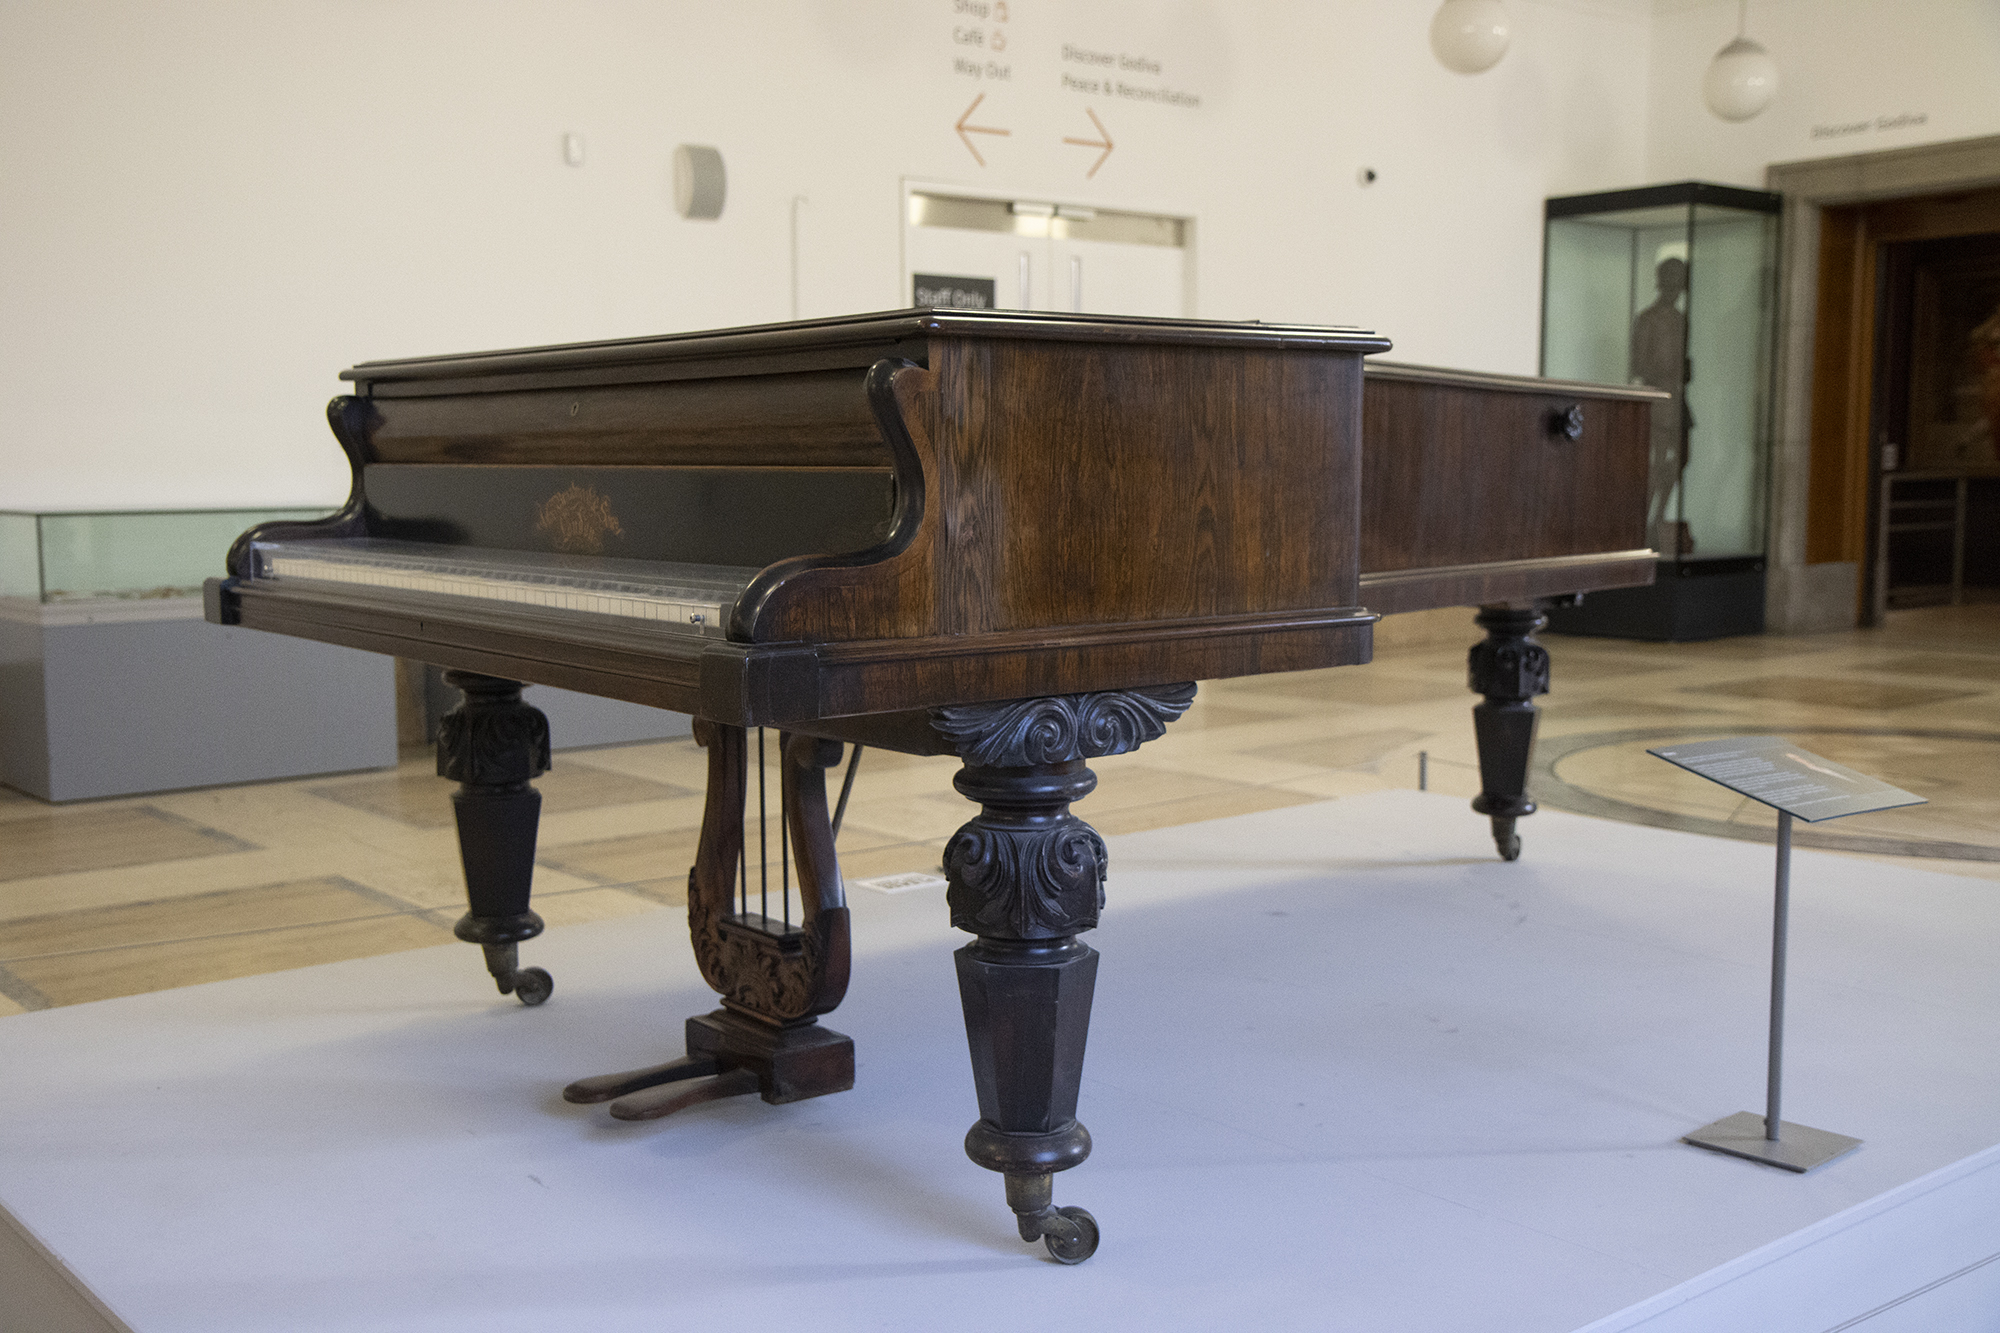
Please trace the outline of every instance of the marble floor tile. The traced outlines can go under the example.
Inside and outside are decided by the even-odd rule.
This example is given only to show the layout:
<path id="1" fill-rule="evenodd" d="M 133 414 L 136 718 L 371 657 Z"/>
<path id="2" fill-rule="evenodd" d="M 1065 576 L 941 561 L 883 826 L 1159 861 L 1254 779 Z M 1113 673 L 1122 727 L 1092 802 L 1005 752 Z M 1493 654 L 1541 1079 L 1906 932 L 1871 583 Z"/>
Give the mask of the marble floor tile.
<path id="1" fill-rule="evenodd" d="M 1566 688 L 1551 695 L 1544 704 L 1543 728 L 1586 722 L 1601 725 L 1610 720 L 1629 719 L 1648 721 L 1657 719 L 1676 720 L 1731 716 L 1741 706 L 1730 700 L 1714 699 L 1706 701 L 1672 702 L 1633 699 L 1624 692 L 1593 695 Z"/>
<path id="2" fill-rule="evenodd" d="M 0 826 L 0 882 L 77 872 L 216 856 L 252 850 L 255 845 L 147 804 L 105 809 L 43 807 L 38 811 L 22 812 Z"/>
<path id="3" fill-rule="evenodd" d="M 1877 663 L 1870 669 L 1897 676 L 1944 677 L 1979 683 L 1988 689 L 2000 689 L 2000 663 L 1994 656 L 1969 653 L 1949 653 L 1928 652 L 1892 656 Z"/>
<path id="4" fill-rule="evenodd" d="M 350 779 L 306 788 L 312 795 L 421 829 L 450 827 L 455 819 L 451 797 L 458 784 L 437 776 L 428 758 L 401 765 L 394 774 Z M 700 796 L 702 790 L 612 771 L 566 753 L 558 756 L 551 770 L 535 781 L 544 814 Z"/>
<path id="5" fill-rule="evenodd" d="M 1232 683 L 1227 696 L 1233 699 L 1237 694 L 1265 694 L 1358 707 L 1419 703 L 1452 692 L 1454 685 L 1426 678 L 1412 679 L 1407 673 L 1347 667 L 1255 677 Z"/>
<path id="6" fill-rule="evenodd" d="M 1258 747 L 1244 752 L 1257 757 L 1333 769 L 1345 769 L 1376 765 L 1393 753 L 1429 739 L 1433 732 L 1405 727 L 1352 732 L 1323 740 L 1297 741 Z"/>
<path id="7" fill-rule="evenodd" d="M 440 944 L 451 938 L 448 928 L 405 906 L 339 876 L 325 877 L 170 900 L 9 921 L 0 948 L 0 968 L 54 1004 L 68 1004 Z"/>
<path id="8" fill-rule="evenodd" d="M 659 910 L 664 906 L 685 906 L 685 876 L 677 876 L 616 887 L 574 889 L 553 893 L 537 893 L 534 908 L 550 928 L 635 915 Z M 468 956 L 477 961 L 477 951 L 468 951 Z"/>
<path id="9" fill-rule="evenodd" d="M 1975 690 L 1899 685 L 1853 678 L 1795 675 L 1773 675 L 1681 687 L 1681 693 L 1772 700 L 1821 707 L 1878 713 L 1969 698 L 1980 692 Z"/>
<path id="10" fill-rule="evenodd" d="M 180 792 L 56 808 L 0 788 L 0 1013 L 443 942 L 464 904 L 449 792 L 425 752 L 409 754 L 394 772 Z M 1863 856 L 1952 844 L 1996 859 L 1888 856 L 1887 860 L 2000 882 L 2000 604 L 1893 612 L 1886 629 L 1664 645 L 1548 634 L 1555 692 L 1545 697 L 1533 792 L 1542 803 L 1749 837 L 1768 837 L 1769 812 L 1644 754 L 1682 734 L 1785 732 L 1820 753 L 1930 797 L 1931 805 L 1819 826 Z M 1187 716 L 1139 753 L 1092 762 L 1101 784 L 1077 812 L 1110 835 L 1417 784 L 1421 752 L 1430 790 L 1470 798 L 1479 786 L 1464 655 L 1477 636 L 1468 610 L 1390 619 L 1368 666 L 1203 684 Z M 690 738 L 561 752 L 544 791 L 534 906 L 551 925 L 628 916 L 682 905 L 704 804 L 707 752 Z M 950 786 L 957 760 L 865 751 L 838 849 L 847 879 L 937 869 L 946 839 L 975 812 Z M 774 732 L 765 736 L 771 800 L 777 788 Z M 467 974 L 482 974 L 477 950 L 466 948 Z M 838 794 L 841 770 L 828 773 L 829 798 Z"/>
<path id="11" fill-rule="evenodd" d="M 1102 813 L 1092 812 L 1090 822 L 1100 833 L 1109 836 L 1139 832 L 1311 803 L 1324 798 L 1307 792 L 1271 787 L 1233 786 L 1225 790 L 1120 807 Z"/>
<path id="12" fill-rule="evenodd" d="M 693 863 L 699 840 L 699 826 L 632 834 L 624 837 L 574 843 L 538 852 L 537 865 L 566 872 L 581 879 L 601 885 L 624 885 L 661 880 L 673 885 L 674 901 L 685 903 L 685 875 Z"/>
<path id="13" fill-rule="evenodd" d="M 697 793 L 673 799 L 543 813 L 539 846 L 553 847 L 584 841 L 620 836 L 634 828 L 654 828 L 673 829 L 698 827 L 703 815 L 705 796 Z"/>
<path id="14" fill-rule="evenodd" d="M 946 838 L 891 843 L 852 853 L 844 848 L 844 835 L 840 860 L 844 879 L 851 881 L 907 872 L 940 872 Z"/>
<path id="15" fill-rule="evenodd" d="M 668 740 L 633 743 L 557 752 L 557 767 L 586 764 L 593 768 L 699 791 L 706 789 L 707 751 L 689 737 Z"/>
<path id="16" fill-rule="evenodd" d="M 1196 705 L 1172 725 L 1176 734 L 1185 734 L 1192 731 L 1208 731 L 1270 721 L 1271 713 L 1253 707 L 1207 702 L 1198 695 Z"/>

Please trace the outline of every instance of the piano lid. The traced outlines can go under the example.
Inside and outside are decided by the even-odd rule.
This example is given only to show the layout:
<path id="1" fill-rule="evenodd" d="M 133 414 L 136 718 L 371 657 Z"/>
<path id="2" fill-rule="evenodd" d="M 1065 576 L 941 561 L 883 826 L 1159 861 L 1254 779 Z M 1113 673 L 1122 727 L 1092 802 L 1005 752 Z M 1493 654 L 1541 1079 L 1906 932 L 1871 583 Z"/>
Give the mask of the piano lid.
<path id="1" fill-rule="evenodd" d="M 786 353 L 843 351 L 847 362 L 861 367 L 885 356 L 900 355 L 922 363 L 927 340 L 934 336 L 995 338 L 1131 344 L 1172 344 L 1217 347 L 1238 346 L 1373 354 L 1391 349 L 1389 339 L 1357 327 L 1001 310 L 916 309 L 567 345 L 364 362 L 341 372 L 341 377 L 363 386 L 685 361 L 703 362 Z"/>

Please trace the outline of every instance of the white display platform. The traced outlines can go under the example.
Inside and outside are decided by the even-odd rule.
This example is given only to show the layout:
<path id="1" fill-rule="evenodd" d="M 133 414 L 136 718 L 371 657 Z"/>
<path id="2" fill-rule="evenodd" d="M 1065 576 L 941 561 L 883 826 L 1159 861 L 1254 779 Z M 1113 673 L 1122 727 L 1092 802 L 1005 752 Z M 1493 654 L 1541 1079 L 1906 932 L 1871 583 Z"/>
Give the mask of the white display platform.
<path id="1" fill-rule="evenodd" d="M 1762 1099 L 1770 849 L 1544 811 L 1524 823 L 1525 858 L 1505 865 L 1462 799 L 1390 792 L 1110 840 L 1114 867 L 1081 1113 L 1097 1141 L 1092 1160 L 1057 1181 L 1056 1201 L 1093 1210 L 1105 1239 L 1088 1264 L 1062 1269 L 1016 1239 L 997 1178 L 964 1159 L 960 1139 L 976 1115 L 940 895 L 855 893 L 856 979 L 832 1024 L 857 1041 L 857 1089 L 781 1108 L 741 1099 L 640 1126 L 559 1101 L 566 1080 L 678 1055 L 682 1017 L 709 1008 L 675 911 L 554 931 L 523 950 L 556 975 L 556 998 L 532 1011 L 492 993 L 470 946 L 440 948 L 0 1020 L 0 1205 L 137 1333 L 255 1330 L 545 1330 L 558 1327 L 1016 1330 L 1023 1328 L 1689 1333 L 1991 1328 L 2000 1298 L 2000 905 L 1991 883 L 1800 851 L 1795 867 L 1786 1117 L 1865 1139 L 1860 1150 L 1804 1177 L 1680 1145 L 1678 1135 Z"/>

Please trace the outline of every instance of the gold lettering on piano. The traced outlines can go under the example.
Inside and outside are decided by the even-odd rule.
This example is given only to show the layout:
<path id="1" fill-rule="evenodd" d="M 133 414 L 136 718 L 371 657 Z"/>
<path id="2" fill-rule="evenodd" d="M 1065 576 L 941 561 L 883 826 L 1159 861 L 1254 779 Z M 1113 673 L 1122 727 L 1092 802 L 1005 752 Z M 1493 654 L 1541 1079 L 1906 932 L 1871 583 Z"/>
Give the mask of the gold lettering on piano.
<path id="1" fill-rule="evenodd" d="M 622 527 L 613 512 L 608 498 L 585 486 L 572 484 L 564 490 L 552 496 L 538 507 L 536 529 L 546 535 L 555 549 L 566 553 L 594 555 L 602 554 L 607 536 L 623 536 Z"/>

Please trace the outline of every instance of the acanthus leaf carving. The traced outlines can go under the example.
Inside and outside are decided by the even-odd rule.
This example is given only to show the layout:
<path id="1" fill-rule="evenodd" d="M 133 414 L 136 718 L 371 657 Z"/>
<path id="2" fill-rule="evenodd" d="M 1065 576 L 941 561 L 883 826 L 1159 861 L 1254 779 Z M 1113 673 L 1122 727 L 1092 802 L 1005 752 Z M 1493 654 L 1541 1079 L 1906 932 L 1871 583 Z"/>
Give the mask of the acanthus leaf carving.
<path id="1" fill-rule="evenodd" d="M 522 700 L 520 682 L 468 673 L 448 672 L 446 681 L 463 691 L 461 702 L 439 719 L 436 758 L 438 775 L 474 786 L 511 786 L 526 783 L 550 769 L 552 756 L 549 726 L 544 714 Z"/>
<path id="2" fill-rule="evenodd" d="M 1050 826 L 1023 829 L 999 826 L 976 819 L 959 830 L 948 843 L 943 857 L 949 884 L 947 899 L 954 926 L 980 935 L 1022 939 L 1057 939 L 1096 927 L 1103 905 L 1108 856 L 1101 837 L 1085 821 L 1064 813 Z"/>
<path id="3" fill-rule="evenodd" d="M 1028 767 L 1126 753 L 1155 738 L 1190 706 L 1197 688 L 1193 682 L 1165 686 L 932 708 L 932 728 L 948 739 L 968 767 Z"/>

